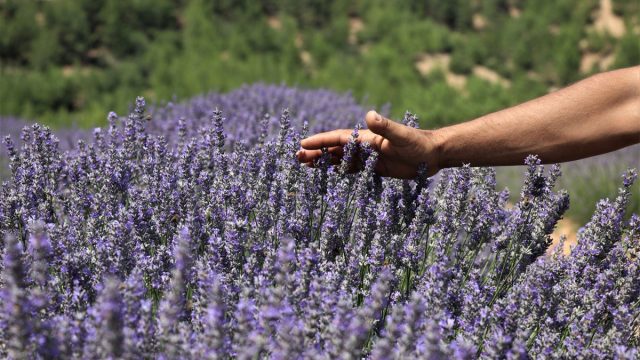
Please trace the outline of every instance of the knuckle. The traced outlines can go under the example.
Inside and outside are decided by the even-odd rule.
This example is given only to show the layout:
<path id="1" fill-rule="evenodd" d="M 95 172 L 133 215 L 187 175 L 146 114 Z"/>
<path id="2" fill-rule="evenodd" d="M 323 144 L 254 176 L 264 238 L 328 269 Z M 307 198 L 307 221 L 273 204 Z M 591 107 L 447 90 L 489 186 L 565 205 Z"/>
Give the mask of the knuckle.
<path id="1" fill-rule="evenodd" d="M 391 125 L 389 120 L 383 117 L 382 120 L 382 127 L 383 131 L 387 131 Z"/>
<path id="2" fill-rule="evenodd" d="M 377 134 L 375 135 L 374 135 L 371 142 L 376 148 L 381 149 L 384 138 L 381 136 Z"/>

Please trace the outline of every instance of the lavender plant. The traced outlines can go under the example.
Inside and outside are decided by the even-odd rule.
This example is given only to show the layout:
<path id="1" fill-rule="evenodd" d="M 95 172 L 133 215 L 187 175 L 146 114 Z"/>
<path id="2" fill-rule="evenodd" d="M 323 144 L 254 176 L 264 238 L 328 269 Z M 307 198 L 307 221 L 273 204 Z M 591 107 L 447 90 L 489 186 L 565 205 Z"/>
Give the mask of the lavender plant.
<path id="1" fill-rule="evenodd" d="M 568 211 L 566 215 L 581 226 L 587 222 L 595 210 L 598 200 L 607 197 L 614 197 L 619 187 L 619 174 L 629 167 L 638 167 L 640 163 L 640 143 L 613 152 L 575 161 L 563 163 L 563 175 L 558 181 L 558 186 L 567 189 L 572 198 L 572 207 Z M 498 184 L 510 187 L 517 186 L 522 180 L 522 168 L 518 167 L 498 167 L 497 172 Z M 636 182 L 632 187 L 632 194 L 627 208 L 630 213 L 640 213 L 640 182 Z"/>
<path id="2" fill-rule="evenodd" d="M 0 206 L 1 269 L 0 356 L 11 358 L 210 358 L 214 359 L 363 358 L 633 358 L 638 357 L 640 309 L 639 217 L 633 214 L 627 222 L 624 214 L 636 172 L 626 172 L 616 199 L 601 201 L 570 256 L 544 256 L 554 227 L 569 205 L 567 192 L 553 190 L 561 170 L 555 165 L 545 174 L 537 157 L 529 157 L 519 202 L 507 207 L 508 191 L 496 191 L 494 169 L 465 167 L 444 170 L 437 184 L 422 174 L 414 180 L 382 179 L 373 172 L 379 155 L 366 144 L 357 143 L 358 125 L 345 149 L 345 159 L 359 159 L 364 170 L 353 174 L 346 163 L 334 165 L 326 153 L 312 169 L 298 165 L 294 155 L 308 129 L 322 129 L 343 114 L 320 99 L 327 112 L 313 106 L 281 111 L 277 134 L 259 107 L 235 118 L 214 108 L 196 116 L 197 103 L 172 107 L 149 121 L 142 98 L 128 117 L 109 116 L 111 125 L 65 151 L 48 128 L 36 125 L 23 129 L 21 144 L 5 139 L 11 174 L 1 187 Z M 404 122 L 416 127 L 415 117 L 408 113 Z M 247 108 L 260 101 L 248 96 Z M 269 98 L 268 88 L 255 96 Z M 240 103 L 220 109 L 242 109 Z"/>

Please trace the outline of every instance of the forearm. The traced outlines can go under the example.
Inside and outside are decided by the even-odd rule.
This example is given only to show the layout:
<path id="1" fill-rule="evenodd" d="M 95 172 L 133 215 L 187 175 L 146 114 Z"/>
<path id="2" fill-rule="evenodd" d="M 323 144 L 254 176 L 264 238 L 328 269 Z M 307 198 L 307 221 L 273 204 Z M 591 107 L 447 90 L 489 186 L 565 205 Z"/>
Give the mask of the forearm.
<path id="1" fill-rule="evenodd" d="M 477 166 L 520 165 L 528 154 L 537 154 L 544 163 L 570 161 L 611 151 L 636 143 L 640 140 L 640 66 L 592 76 L 571 86 L 514 107 L 483 116 L 472 121 L 436 130 L 433 134 L 437 142 L 441 168 L 461 165 L 466 163 Z"/>

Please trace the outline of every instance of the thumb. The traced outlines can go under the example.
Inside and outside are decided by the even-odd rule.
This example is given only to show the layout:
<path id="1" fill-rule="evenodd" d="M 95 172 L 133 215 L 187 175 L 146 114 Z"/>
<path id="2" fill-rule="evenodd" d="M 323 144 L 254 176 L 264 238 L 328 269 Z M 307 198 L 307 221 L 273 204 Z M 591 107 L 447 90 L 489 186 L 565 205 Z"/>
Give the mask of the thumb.
<path id="1" fill-rule="evenodd" d="M 368 129 L 374 133 L 382 136 L 392 142 L 401 143 L 405 141 L 408 135 L 408 128 L 401 124 L 388 119 L 382 116 L 375 111 L 372 110 L 367 113 L 365 118 Z"/>

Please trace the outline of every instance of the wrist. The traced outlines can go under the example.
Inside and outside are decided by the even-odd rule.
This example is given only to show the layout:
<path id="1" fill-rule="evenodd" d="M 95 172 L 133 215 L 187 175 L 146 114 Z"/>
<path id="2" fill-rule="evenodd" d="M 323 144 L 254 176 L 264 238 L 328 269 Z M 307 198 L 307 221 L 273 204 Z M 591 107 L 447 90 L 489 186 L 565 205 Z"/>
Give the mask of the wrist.
<path id="1" fill-rule="evenodd" d="M 436 172 L 446 167 L 446 164 L 444 152 L 446 140 L 446 132 L 441 129 L 435 130 L 422 130 L 423 134 L 427 140 L 424 143 L 424 150 L 425 158 L 423 159 L 431 169 L 431 171 Z"/>

